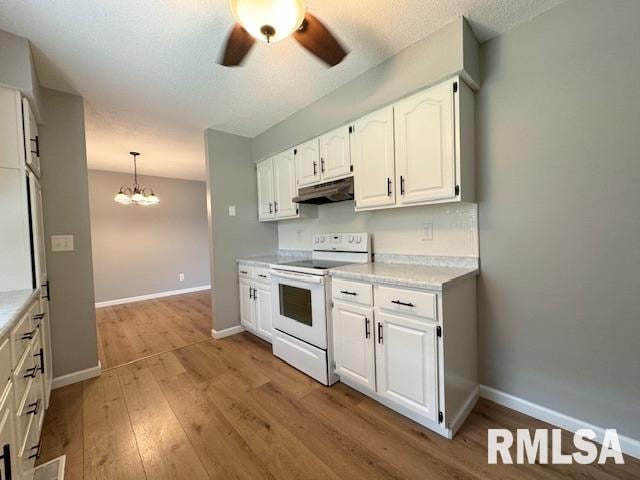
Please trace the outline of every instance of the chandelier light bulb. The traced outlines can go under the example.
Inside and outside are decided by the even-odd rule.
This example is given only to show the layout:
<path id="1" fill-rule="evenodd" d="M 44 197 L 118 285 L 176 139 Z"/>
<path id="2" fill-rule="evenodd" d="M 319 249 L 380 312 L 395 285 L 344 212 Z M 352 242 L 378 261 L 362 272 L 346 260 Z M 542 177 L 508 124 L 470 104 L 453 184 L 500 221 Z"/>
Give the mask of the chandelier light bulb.
<path id="1" fill-rule="evenodd" d="M 303 0 L 230 0 L 230 8 L 235 18 L 247 32 L 257 39 L 267 43 L 277 42 L 287 37 L 297 30 L 303 22 L 305 14 L 305 4 Z"/>

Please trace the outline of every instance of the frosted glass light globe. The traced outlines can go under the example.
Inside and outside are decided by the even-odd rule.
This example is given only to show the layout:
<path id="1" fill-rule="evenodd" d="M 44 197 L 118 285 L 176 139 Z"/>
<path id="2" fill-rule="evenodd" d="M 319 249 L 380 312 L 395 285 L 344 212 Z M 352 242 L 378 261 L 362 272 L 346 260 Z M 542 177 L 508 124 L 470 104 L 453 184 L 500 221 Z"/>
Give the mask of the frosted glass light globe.
<path id="1" fill-rule="evenodd" d="M 136 203 L 141 203 L 144 201 L 145 197 L 140 192 L 136 192 L 132 195 L 131 200 Z"/>
<path id="2" fill-rule="evenodd" d="M 115 202 L 126 205 L 131 203 L 131 198 L 127 195 L 125 193 L 119 192 L 119 193 L 115 195 L 114 200 Z"/>
<path id="3" fill-rule="evenodd" d="M 247 32 L 257 39 L 267 43 L 276 42 L 287 37 L 299 28 L 304 19 L 305 11 L 305 5 L 303 0 L 230 0 L 230 8 L 235 18 Z"/>

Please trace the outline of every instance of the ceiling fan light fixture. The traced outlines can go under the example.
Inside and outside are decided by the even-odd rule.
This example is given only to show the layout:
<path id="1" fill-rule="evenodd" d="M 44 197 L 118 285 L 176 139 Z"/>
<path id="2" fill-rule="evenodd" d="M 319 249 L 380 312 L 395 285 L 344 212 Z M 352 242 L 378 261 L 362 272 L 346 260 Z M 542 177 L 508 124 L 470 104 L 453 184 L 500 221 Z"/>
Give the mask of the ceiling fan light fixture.
<path id="1" fill-rule="evenodd" d="M 266 43 L 277 42 L 289 36 L 302 25 L 306 12 L 304 0 L 229 0 L 230 8 L 238 23 L 253 37 Z"/>

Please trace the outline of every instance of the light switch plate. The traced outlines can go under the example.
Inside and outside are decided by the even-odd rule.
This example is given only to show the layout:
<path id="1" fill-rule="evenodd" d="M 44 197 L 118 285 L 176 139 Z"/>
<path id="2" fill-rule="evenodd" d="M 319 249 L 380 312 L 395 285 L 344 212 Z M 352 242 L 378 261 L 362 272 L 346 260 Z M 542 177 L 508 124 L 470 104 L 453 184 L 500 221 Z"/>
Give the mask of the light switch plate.
<path id="1" fill-rule="evenodd" d="M 228 208 L 230 218 L 236 216 L 236 207 L 234 205 L 230 205 Z"/>
<path id="2" fill-rule="evenodd" d="M 433 224 L 431 223 L 425 223 L 423 226 L 423 233 L 422 240 L 425 241 L 429 241 L 433 240 Z"/>
<path id="3" fill-rule="evenodd" d="M 52 235 L 51 238 L 51 249 L 53 252 L 57 252 L 74 251 L 74 235 Z"/>

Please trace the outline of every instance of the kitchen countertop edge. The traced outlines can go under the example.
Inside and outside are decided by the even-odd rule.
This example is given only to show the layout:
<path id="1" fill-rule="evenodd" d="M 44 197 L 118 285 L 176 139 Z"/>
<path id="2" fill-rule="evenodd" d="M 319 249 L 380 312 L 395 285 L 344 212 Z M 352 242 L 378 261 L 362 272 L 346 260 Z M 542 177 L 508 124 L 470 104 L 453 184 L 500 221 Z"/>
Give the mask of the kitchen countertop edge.
<path id="1" fill-rule="evenodd" d="M 26 289 L 16 291 L 0 292 L 0 338 L 5 337 L 11 330 L 27 309 L 30 304 L 39 296 L 39 289 Z"/>

